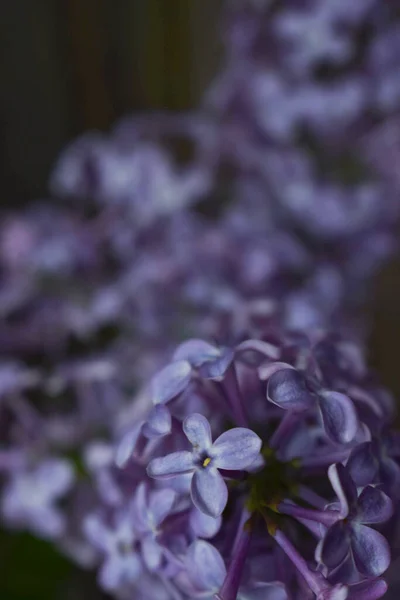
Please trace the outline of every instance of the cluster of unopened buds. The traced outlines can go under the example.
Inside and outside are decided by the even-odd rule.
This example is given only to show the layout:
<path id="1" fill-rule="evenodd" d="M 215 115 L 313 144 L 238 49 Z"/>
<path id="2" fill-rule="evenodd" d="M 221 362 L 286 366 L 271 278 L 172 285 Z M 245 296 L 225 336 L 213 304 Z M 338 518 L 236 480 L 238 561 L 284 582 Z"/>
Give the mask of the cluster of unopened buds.
<path id="1" fill-rule="evenodd" d="M 114 465 L 104 466 L 108 479 L 107 493 L 103 495 L 103 507 L 88 515 L 83 522 L 87 537 L 102 555 L 99 577 L 102 586 L 122 597 L 181 599 L 192 598 L 215 598 L 219 600 L 281 600 L 315 598 L 319 600 L 372 600 L 382 597 L 388 587 L 382 576 L 389 567 L 397 527 L 400 469 L 396 461 L 400 451 L 399 438 L 390 429 L 394 409 L 388 396 L 369 376 L 355 347 L 342 340 L 319 335 L 313 337 L 286 335 L 278 341 L 249 339 L 232 348 L 219 348 L 202 340 L 191 339 L 178 347 L 171 363 L 154 377 L 147 393 L 154 404 L 136 418 L 117 445 Z"/>

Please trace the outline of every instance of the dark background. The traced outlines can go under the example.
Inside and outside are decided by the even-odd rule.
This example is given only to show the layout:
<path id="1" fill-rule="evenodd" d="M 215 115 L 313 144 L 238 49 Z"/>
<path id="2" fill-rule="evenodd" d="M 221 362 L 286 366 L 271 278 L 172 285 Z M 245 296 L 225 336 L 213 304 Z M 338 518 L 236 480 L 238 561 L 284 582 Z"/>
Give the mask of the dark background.
<path id="1" fill-rule="evenodd" d="M 13 203 L 45 194 L 47 177 L 55 158 L 66 142 L 87 129 L 108 129 L 120 116 L 141 110 L 162 109 L 186 109 L 197 105 L 201 92 L 210 81 L 219 61 L 218 26 L 221 0 L 13 0 L 1 2 L 0 31 L 0 58 L 1 80 L 0 111 L 0 178 L 3 202 Z"/>
<path id="2" fill-rule="evenodd" d="M 47 194 L 47 180 L 52 164 L 67 142 L 88 129 L 107 130 L 121 116 L 142 110 L 163 109 L 181 110 L 195 107 L 220 64 L 221 52 L 218 29 L 221 0 L 2 0 L 0 17 L 0 171 L 1 207 L 13 208 Z M 0 531 L 0 600 L 93 600 L 104 598 L 96 588 L 93 574 L 82 573 L 47 545 L 22 534 L 13 536 Z M 371 297 L 374 324 L 371 336 L 371 361 L 379 371 L 384 382 L 400 396 L 400 310 L 400 261 L 395 261 L 380 274 L 374 284 Z"/>

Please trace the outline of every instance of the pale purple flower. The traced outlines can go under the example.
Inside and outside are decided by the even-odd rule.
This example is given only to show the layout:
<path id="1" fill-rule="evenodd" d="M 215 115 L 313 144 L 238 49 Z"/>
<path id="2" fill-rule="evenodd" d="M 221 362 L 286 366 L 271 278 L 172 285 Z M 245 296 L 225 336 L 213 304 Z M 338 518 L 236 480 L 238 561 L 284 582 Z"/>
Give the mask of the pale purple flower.
<path id="1" fill-rule="evenodd" d="M 288 61 L 292 69 L 296 72 L 308 71 L 317 64 L 323 61 L 328 61 L 334 63 L 343 63 L 351 58 L 353 48 L 351 38 L 345 30 L 341 30 L 335 26 L 332 13 L 329 9 L 329 3 L 316 1 L 310 10 L 284 10 L 274 19 L 272 25 L 280 41 L 284 43 L 287 47 Z"/>
<path id="2" fill-rule="evenodd" d="M 193 502 L 197 508 L 206 514 L 215 518 L 221 515 L 226 506 L 228 499 L 228 489 L 219 470 L 246 470 L 257 458 L 261 448 L 261 440 L 253 431 L 243 428 L 235 428 L 223 433 L 212 443 L 211 428 L 206 418 L 199 414 L 193 414 L 185 419 L 183 426 L 183 431 L 193 447 L 192 451 L 183 451 L 174 453 L 161 458 L 152 459 L 148 467 L 148 473 L 151 477 L 160 478 L 166 478 L 192 472 L 191 495 Z"/>
<path id="3" fill-rule="evenodd" d="M 135 222 L 136 227 L 149 224 L 155 217 L 183 209 L 186 205 L 200 198 L 205 192 L 209 185 L 207 173 L 198 166 L 180 173 L 174 166 L 167 153 L 154 144 L 142 142 L 132 145 L 123 144 L 113 137 L 107 138 L 98 134 L 88 134 L 69 146 L 59 159 L 50 182 L 52 190 L 58 195 L 94 199 L 101 203 L 119 205 L 128 209 L 126 216 Z"/>
<path id="4" fill-rule="evenodd" d="M 134 546 L 136 539 L 133 528 L 133 520 L 130 512 L 123 509 L 115 513 L 112 524 L 108 525 L 99 515 L 93 514 L 86 518 L 84 524 L 84 532 L 91 543 L 103 555 L 103 562 L 99 572 L 99 583 L 106 590 L 115 592 L 129 588 L 138 580 L 142 573 L 142 562 L 140 556 Z"/>
<path id="5" fill-rule="evenodd" d="M 54 459 L 48 458 L 31 469 L 26 468 L 16 469 L 2 491 L 1 504 L 1 515 L 7 525 L 16 528 L 27 529 L 42 537 L 51 539 L 58 538 L 64 534 L 66 526 L 66 519 L 61 509 L 57 506 L 57 502 L 70 490 L 74 482 L 74 472 L 70 463 L 63 459 Z"/>

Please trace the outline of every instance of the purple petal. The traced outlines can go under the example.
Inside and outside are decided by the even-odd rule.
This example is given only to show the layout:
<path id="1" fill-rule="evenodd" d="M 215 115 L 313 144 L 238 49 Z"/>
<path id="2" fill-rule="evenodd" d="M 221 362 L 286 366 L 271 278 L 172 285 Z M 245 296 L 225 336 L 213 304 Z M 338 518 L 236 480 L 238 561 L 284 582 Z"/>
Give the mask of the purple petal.
<path id="1" fill-rule="evenodd" d="M 288 410 L 305 410 L 313 405 L 313 397 L 306 387 L 306 384 L 303 375 L 294 369 L 280 369 L 273 374 L 269 379 L 267 389 L 267 399 L 283 409 Z"/>
<path id="2" fill-rule="evenodd" d="M 348 554 L 350 549 L 350 535 L 348 527 L 343 521 L 339 521 L 329 528 L 325 536 L 321 542 L 317 547 L 316 556 L 317 561 L 321 562 L 330 569 L 335 568 L 342 563 Z"/>
<path id="3" fill-rule="evenodd" d="M 134 540 L 134 533 L 133 529 L 132 516 L 127 510 L 121 509 L 114 516 L 114 523 L 112 527 L 113 536 L 114 550 L 119 551 L 120 542 L 125 546 L 131 546 Z"/>
<path id="4" fill-rule="evenodd" d="M 190 526 L 194 534 L 198 537 L 208 539 L 213 538 L 217 534 L 220 529 L 222 521 L 222 518 L 220 517 L 215 518 L 207 515 L 202 512 L 195 507 L 194 507 L 190 514 Z"/>
<path id="5" fill-rule="evenodd" d="M 120 468 L 124 468 L 127 464 L 134 454 L 138 443 L 139 438 L 142 432 L 143 422 L 144 421 L 140 421 L 128 432 L 123 436 L 120 442 L 117 447 L 115 461 L 116 465 Z"/>
<path id="6" fill-rule="evenodd" d="M 201 468 L 196 470 L 192 479 L 191 486 L 191 495 L 194 505 L 201 511 L 207 515 L 216 518 L 221 515 L 226 506 L 228 498 L 228 492 L 226 484 L 217 469 L 208 468 Z"/>
<path id="7" fill-rule="evenodd" d="M 320 436 L 320 427 L 311 428 L 308 424 L 299 424 L 287 440 L 284 441 L 284 446 L 279 450 L 283 454 L 283 458 L 288 461 L 294 458 L 305 457 L 310 456 L 316 452 L 317 447 Z"/>
<path id="8" fill-rule="evenodd" d="M 273 360 L 277 360 L 280 355 L 280 348 L 270 343 L 255 339 L 250 339 L 239 344 L 236 349 L 236 355 L 240 354 L 240 358 L 247 360 L 251 364 L 259 365 L 261 360 L 265 359 L 266 357 Z"/>
<path id="9" fill-rule="evenodd" d="M 344 561 L 337 568 L 330 571 L 329 576 L 329 583 L 334 584 L 344 582 L 348 584 L 357 581 L 359 581 L 360 577 L 357 569 L 355 565 L 353 556 L 351 550 L 348 555 Z M 350 539 L 349 541 L 349 548 L 350 546 Z"/>
<path id="10" fill-rule="evenodd" d="M 150 571 L 154 571 L 158 569 L 162 560 L 163 552 L 162 548 L 152 536 L 151 534 L 145 537 L 142 541 L 141 548 L 144 562 L 147 567 Z"/>
<path id="11" fill-rule="evenodd" d="M 318 593 L 315 600 L 347 600 L 349 597 L 349 590 L 347 586 L 340 583 L 332 587 L 327 588 Z"/>
<path id="12" fill-rule="evenodd" d="M 36 472 L 35 477 L 38 487 L 42 487 L 47 490 L 48 494 L 53 497 L 57 497 L 65 493 L 71 487 L 74 480 L 74 471 L 71 465 L 67 460 L 53 459 L 48 459 L 41 463 Z"/>
<path id="13" fill-rule="evenodd" d="M 390 550 L 389 545 L 385 537 L 380 533 L 367 526 L 357 523 L 353 523 L 352 527 L 351 544 L 355 563 L 360 573 L 367 576 L 379 576 L 383 574 L 389 566 L 390 562 Z"/>
<path id="14" fill-rule="evenodd" d="M 195 466 L 192 452 L 184 451 L 172 453 L 164 457 L 153 459 L 147 467 L 147 472 L 150 477 L 157 478 L 167 478 L 175 475 L 179 475 L 193 471 Z"/>
<path id="15" fill-rule="evenodd" d="M 345 518 L 355 508 L 357 500 L 357 489 L 348 473 L 346 469 L 341 463 L 329 466 L 328 474 L 331 484 L 339 500 L 341 509 L 340 511 L 341 517 Z"/>
<path id="16" fill-rule="evenodd" d="M 346 466 L 348 471 L 356 485 L 363 486 L 370 484 L 374 481 L 378 471 L 379 463 L 373 451 L 372 444 L 369 442 L 364 442 L 353 449 L 347 462 Z"/>
<path id="17" fill-rule="evenodd" d="M 99 517 L 95 515 L 89 515 L 84 519 L 83 524 L 83 530 L 86 537 L 90 542 L 94 546 L 104 552 L 108 552 L 112 547 L 113 543 L 112 539 L 112 535 L 110 532 L 105 526 Z"/>
<path id="18" fill-rule="evenodd" d="M 359 423 L 356 411 L 352 400 L 345 395 L 338 392 L 330 391 L 325 391 L 318 394 L 319 400 L 319 404 L 322 416 L 324 427 L 327 434 L 332 440 L 338 443 L 345 444 L 351 442 L 354 438 L 359 427 Z"/>
<path id="19" fill-rule="evenodd" d="M 123 580 L 121 570 L 121 566 L 117 556 L 111 556 L 103 565 L 99 573 L 99 582 L 101 587 L 105 590 L 109 591 L 116 590 L 123 584 Z"/>
<path id="20" fill-rule="evenodd" d="M 112 555 L 103 565 L 99 574 L 99 580 L 100 584 L 105 590 L 112 591 L 116 590 L 121 587 L 124 587 L 136 581 L 139 577 L 142 571 L 142 567 L 139 558 L 133 553 L 122 558 L 120 555 Z"/>
<path id="21" fill-rule="evenodd" d="M 382 579 L 378 579 L 372 580 L 368 579 L 357 584 L 350 586 L 350 593 L 349 600 L 378 600 L 384 596 L 388 589 L 387 583 Z"/>
<path id="22" fill-rule="evenodd" d="M 208 450 L 212 444 L 211 429 L 208 420 L 202 415 L 198 413 L 194 413 L 186 418 L 183 423 L 183 430 L 186 436 L 195 449 L 204 450 Z"/>
<path id="23" fill-rule="evenodd" d="M 149 510 L 154 526 L 158 527 L 170 513 L 173 507 L 177 497 L 176 491 L 169 489 L 164 489 L 155 491 L 150 495 Z"/>
<path id="24" fill-rule="evenodd" d="M 249 429 L 239 427 L 227 431 L 219 436 L 212 446 L 212 460 L 213 466 L 221 469 L 236 470 L 244 469 L 250 466 L 257 458 L 261 449 L 262 441 L 259 436 Z"/>
<path id="25" fill-rule="evenodd" d="M 382 491 L 377 488 L 370 486 L 366 486 L 358 498 L 357 515 L 357 520 L 364 524 L 369 524 L 385 522 L 393 515 L 393 504 L 391 499 Z"/>
<path id="26" fill-rule="evenodd" d="M 234 359 L 234 352 L 228 348 L 224 348 L 220 350 L 219 356 L 205 362 L 199 367 L 199 373 L 201 377 L 214 380 L 219 381 L 223 379 L 228 369 L 232 363 Z"/>
<path id="27" fill-rule="evenodd" d="M 137 531 L 146 531 L 149 529 L 148 518 L 148 513 L 149 499 L 148 488 L 145 482 L 141 482 L 137 488 L 134 497 L 132 505 L 134 517 L 134 526 Z"/>
<path id="28" fill-rule="evenodd" d="M 171 415 L 168 409 L 165 405 L 159 404 L 154 407 L 150 413 L 148 418 L 145 424 L 143 425 L 142 432 L 147 438 L 151 439 L 161 437 L 167 435 L 171 432 Z"/>
<path id="29" fill-rule="evenodd" d="M 115 473 L 109 469 L 101 470 L 97 473 L 97 485 L 100 496 L 105 503 L 111 505 L 115 506 L 120 505 L 123 501 L 124 495 L 120 487 L 115 478 Z"/>
<path id="30" fill-rule="evenodd" d="M 186 360 L 194 367 L 198 367 L 207 361 L 214 357 L 219 357 L 219 350 L 214 346 L 200 339 L 190 339 L 179 345 L 173 356 L 174 361 Z"/>
<path id="31" fill-rule="evenodd" d="M 207 592 L 211 595 L 219 590 L 222 585 L 226 575 L 226 568 L 223 560 L 219 552 L 214 546 L 207 542 L 202 540 L 198 540 L 191 545 L 188 551 L 185 563 L 186 569 L 189 577 L 196 589 L 200 592 Z"/>
<path id="32" fill-rule="evenodd" d="M 177 475 L 172 478 L 168 480 L 168 487 L 175 491 L 179 494 L 185 494 L 185 495 L 190 493 L 190 488 L 192 477 L 192 472 L 191 472 L 180 475 Z"/>
<path id="33" fill-rule="evenodd" d="M 92 472 L 97 472 L 112 465 L 114 460 L 114 449 L 111 444 L 101 441 L 93 441 L 88 444 L 84 450 L 84 458 L 85 466 Z"/>
<path id="34" fill-rule="evenodd" d="M 29 526 L 36 535 L 40 537 L 52 539 L 55 538 L 60 537 L 65 533 L 66 525 L 66 519 L 63 513 L 59 510 L 51 506 L 47 506 L 45 505 L 35 510 L 30 516 Z"/>
<path id="35" fill-rule="evenodd" d="M 159 372 L 153 379 L 151 383 L 151 394 L 154 404 L 164 404 L 169 402 L 181 393 L 186 387 L 190 381 L 192 369 L 190 363 L 184 360 L 180 360 L 172 363 Z"/>
<path id="36" fill-rule="evenodd" d="M 263 364 L 258 368 L 258 375 L 261 380 L 264 381 L 268 380 L 273 374 L 281 370 L 294 369 L 289 363 L 281 362 L 273 362 L 269 363 Z"/>

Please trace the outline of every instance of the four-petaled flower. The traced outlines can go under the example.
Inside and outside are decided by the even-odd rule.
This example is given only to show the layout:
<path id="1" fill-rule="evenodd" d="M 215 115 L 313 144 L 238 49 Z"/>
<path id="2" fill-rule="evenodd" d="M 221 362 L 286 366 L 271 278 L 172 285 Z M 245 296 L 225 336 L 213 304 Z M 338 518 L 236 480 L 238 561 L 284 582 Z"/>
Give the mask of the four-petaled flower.
<path id="1" fill-rule="evenodd" d="M 316 391 L 309 388 L 303 374 L 289 365 L 282 363 L 279 369 L 275 370 L 269 377 L 267 389 L 267 398 L 282 409 L 300 412 L 313 408 L 316 403 L 319 408 L 326 434 L 334 442 L 340 444 L 347 444 L 353 440 L 359 428 L 359 421 L 353 401 L 345 394 L 335 391 L 320 389 Z"/>
<path id="2" fill-rule="evenodd" d="M 130 511 L 122 509 L 115 513 L 113 522 L 109 524 L 98 515 L 92 514 L 87 517 L 84 522 L 84 531 L 91 544 L 100 551 L 104 558 L 99 574 L 99 583 L 106 591 L 115 591 L 128 588 L 137 581 L 143 570 L 142 563 L 136 544 L 137 539 L 133 527 L 133 519 Z"/>
<path id="3" fill-rule="evenodd" d="M 147 470 L 149 476 L 156 478 L 164 478 L 187 473 L 192 473 L 191 488 L 191 495 L 193 502 L 199 510 L 212 517 L 218 517 L 223 511 L 228 501 L 228 492 L 226 484 L 219 470 L 244 470 L 250 467 L 258 457 L 262 443 L 260 438 L 249 429 L 238 427 L 225 432 L 212 442 L 210 425 L 205 417 L 196 413 L 185 419 L 183 423 L 183 431 L 193 447 L 192 451 L 185 451 L 175 452 L 163 457 L 153 459 L 149 464 Z"/>
<path id="4" fill-rule="evenodd" d="M 358 497 L 357 488 L 343 465 L 338 464 L 330 466 L 328 474 L 339 501 L 339 513 L 340 517 L 328 530 L 316 549 L 316 558 L 330 569 L 338 567 L 351 554 L 358 570 L 363 576 L 376 577 L 382 574 L 388 567 L 390 563 L 390 550 L 386 538 L 379 532 L 369 526 L 389 520 L 393 513 L 393 507 L 391 499 L 378 488 L 371 486 L 366 486 Z"/>
<path id="5" fill-rule="evenodd" d="M 63 512 L 57 507 L 56 503 L 71 487 L 74 481 L 74 470 L 67 460 L 51 458 L 45 460 L 30 470 L 24 468 L 15 472 L 4 490 L 0 508 L 3 516 L 10 524 L 28 528 L 40 537 L 49 538 L 55 538 L 60 536 L 64 533 L 66 522 Z"/>

